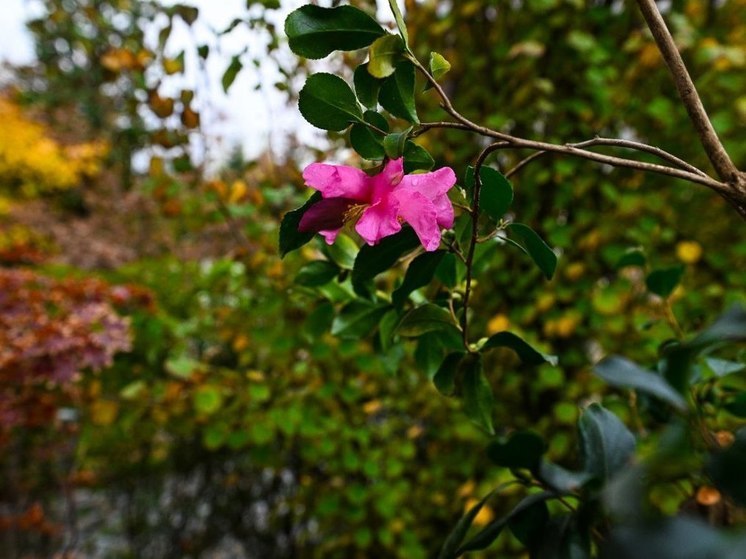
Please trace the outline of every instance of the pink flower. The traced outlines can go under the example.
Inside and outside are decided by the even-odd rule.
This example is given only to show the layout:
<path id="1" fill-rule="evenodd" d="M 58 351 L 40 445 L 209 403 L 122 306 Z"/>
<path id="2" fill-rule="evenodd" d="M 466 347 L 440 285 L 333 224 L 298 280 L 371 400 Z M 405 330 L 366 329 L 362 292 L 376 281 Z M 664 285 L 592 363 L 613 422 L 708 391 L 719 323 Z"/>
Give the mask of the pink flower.
<path id="1" fill-rule="evenodd" d="M 371 176 L 357 168 L 319 163 L 313 163 L 304 169 L 303 176 L 307 185 L 321 192 L 323 198 L 307 210 L 299 223 L 299 232 L 318 232 L 325 237 L 327 243 L 332 244 L 340 230 L 346 222 L 360 216 L 354 228 L 369 245 L 375 245 L 383 238 L 400 232 L 403 221 L 411 225 L 426 251 L 435 251 L 440 244 L 441 228 L 453 227 L 454 211 L 446 193 L 456 182 L 455 172 L 447 167 L 428 173 L 403 175 L 403 159 L 389 160 L 379 174 Z"/>

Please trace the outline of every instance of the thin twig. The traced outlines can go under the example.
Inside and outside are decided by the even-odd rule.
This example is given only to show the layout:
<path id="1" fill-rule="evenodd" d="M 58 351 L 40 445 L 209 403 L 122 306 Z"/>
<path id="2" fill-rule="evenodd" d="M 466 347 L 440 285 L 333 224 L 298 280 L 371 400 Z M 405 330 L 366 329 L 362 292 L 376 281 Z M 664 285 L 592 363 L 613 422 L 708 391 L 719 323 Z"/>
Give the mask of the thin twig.
<path id="1" fill-rule="evenodd" d="M 637 3 L 651 33 L 672 76 L 679 95 L 697 132 L 701 143 L 719 177 L 725 182 L 735 182 L 739 173 L 721 142 L 704 107 L 691 77 L 686 67 L 670 32 L 654 0 L 637 0 Z"/>

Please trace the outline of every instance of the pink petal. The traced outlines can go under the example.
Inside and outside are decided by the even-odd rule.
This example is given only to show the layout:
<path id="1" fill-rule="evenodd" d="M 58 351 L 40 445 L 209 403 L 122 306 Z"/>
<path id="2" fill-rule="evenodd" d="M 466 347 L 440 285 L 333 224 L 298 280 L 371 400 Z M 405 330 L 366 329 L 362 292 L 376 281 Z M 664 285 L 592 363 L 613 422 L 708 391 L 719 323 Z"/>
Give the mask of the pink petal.
<path id="1" fill-rule="evenodd" d="M 321 192 L 324 198 L 340 197 L 345 198 L 352 198 L 359 201 L 369 201 L 370 195 L 370 178 L 361 170 L 357 168 L 319 163 L 312 163 L 306 167 L 302 174 L 307 185 Z"/>
<path id="2" fill-rule="evenodd" d="M 319 230 L 319 234 L 325 238 L 325 242 L 329 245 L 333 244 L 335 241 L 337 236 L 342 229 L 334 229 L 336 230 L 320 231 Z"/>
<path id="3" fill-rule="evenodd" d="M 401 225 L 397 218 L 398 203 L 394 200 L 390 200 L 387 198 L 367 208 L 363 213 L 355 228 L 358 233 L 369 245 L 375 245 L 383 238 L 395 234 L 401 230 Z"/>
<path id="4" fill-rule="evenodd" d="M 351 206 L 358 204 L 358 201 L 350 198 L 324 198 L 312 205 L 306 210 L 299 223 L 298 231 L 303 232 L 319 232 L 323 230 L 333 230 L 341 228 L 344 224 L 345 215 Z"/>
<path id="5" fill-rule="evenodd" d="M 372 183 L 371 202 L 373 204 L 387 197 L 392 191 L 402 180 L 404 176 L 403 171 L 403 158 L 393 160 L 389 160 L 384 167 L 381 172 L 371 178 Z"/>
<path id="6" fill-rule="evenodd" d="M 407 175 L 403 178 L 397 190 L 404 189 L 417 191 L 426 197 L 431 201 L 444 194 L 456 184 L 456 177 L 454 172 L 450 167 L 445 167 L 432 172 Z"/>
<path id="7" fill-rule="evenodd" d="M 435 251 L 440 245 L 441 234 L 438 222 L 438 216 L 435 205 L 422 194 L 409 190 L 396 190 L 395 195 L 400 202 L 399 211 L 399 215 L 408 223 L 412 226 L 426 251 Z"/>
<path id="8" fill-rule="evenodd" d="M 442 228 L 449 228 L 453 227 L 454 221 L 454 211 L 452 203 L 446 194 L 436 197 L 432 202 L 436 210 L 437 216 L 437 223 Z"/>

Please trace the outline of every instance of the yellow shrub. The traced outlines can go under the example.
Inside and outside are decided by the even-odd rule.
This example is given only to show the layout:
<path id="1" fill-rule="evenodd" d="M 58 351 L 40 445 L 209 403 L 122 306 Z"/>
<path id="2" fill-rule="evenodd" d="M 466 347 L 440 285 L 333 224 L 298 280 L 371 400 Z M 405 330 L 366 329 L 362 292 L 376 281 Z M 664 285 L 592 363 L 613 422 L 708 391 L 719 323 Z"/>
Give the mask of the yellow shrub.
<path id="1" fill-rule="evenodd" d="M 48 192 L 67 189 L 79 184 L 82 178 L 99 173 L 101 160 L 108 150 L 107 146 L 101 142 L 88 143 L 66 146 L 54 140 L 45 127 L 24 115 L 20 107 L 6 98 L 0 97 L 0 120 L 3 124 L 3 134 L 0 134 L 0 190 L 14 195 L 35 196 Z"/>

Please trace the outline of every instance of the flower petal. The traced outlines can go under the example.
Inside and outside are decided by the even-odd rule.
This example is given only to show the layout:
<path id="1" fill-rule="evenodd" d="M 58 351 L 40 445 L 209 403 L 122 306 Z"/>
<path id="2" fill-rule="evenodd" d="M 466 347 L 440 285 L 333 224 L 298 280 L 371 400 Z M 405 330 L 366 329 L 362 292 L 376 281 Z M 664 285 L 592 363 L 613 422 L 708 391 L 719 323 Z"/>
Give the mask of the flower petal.
<path id="1" fill-rule="evenodd" d="M 324 198 L 312 205 L 306 210 L 301 219 L 298 226 L 298 232 L 319 232 L 339 229 L 344 225 L 345 215 L 351 206 L 358 204 L 358 201 L 350 198 Z"/>
<path id="2" fill-rule="evenodd" d="M 426 251 L 434 251 L 440 246 L 441 233 L 438 221 L 438 215 L 435 205 L 430 200 L 420 193 L 404 189 L 406 190 L 396 190 L 395 195 L 399 201 L 399 215 L 408 223 L 412 226 Z"/>
<path id="3" fill-rule="evenodd" d="M 342 229 L 336 229 L 334 230 L 329 230 L 319 231 L 319 234 L 325 238 L 325 242 L 329 245 L 333 244 L 335 241 L 337 236 Z"/>
<path id="4" fill-rule="evenodd" d="M 398 202 L 387 198 L 367 208 L 363 213 L 355 228 L 358 233 L 369 245 L 375 245 L 383 238 L 395 234 L 401 230 L 401 225 L 397 218 Z"/>
<path id="5" fill-rule="evenodd" d="M 302 174 L 307 185 L 321 192 L 324 198 L 340 197 L 345 198 L 352 198 L 359 201 L 370 201 L 371 180 L 366 173 L 357 168 L 319 163 L 312 163 L 306 167 Z"/>
<path id="6" fill-rule="evenodd" d="M 444 195 L 438 196 L 432 201 L 437 213 L 437 223 L 442 228 L 452 228 L 454 223 L 454 211 L 452 203 L 446 194 L 442 194 Z"/>
<path id="7" fill-rule="evenodd" d="M 374 204 L 389 196 L 393 189 L 403 180 L 403 158 L 393 160 L 389 160 L 384 167 L 381 172 L 371 177 L 371 186 L 370 203 Z"/>
<path id="8" fill-rule="evenodd" d="M 439 196 L 443 195 L 455 185 L 456 181 L 456 177 L 454 171 L 448 167 L 444 167 L 433 172 L 417 174 L 412 174 L 404 176 L 397 190 L 404 189 L 417 191 L 432 201 Z"/>

